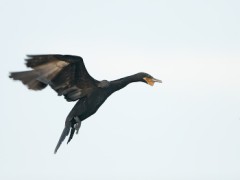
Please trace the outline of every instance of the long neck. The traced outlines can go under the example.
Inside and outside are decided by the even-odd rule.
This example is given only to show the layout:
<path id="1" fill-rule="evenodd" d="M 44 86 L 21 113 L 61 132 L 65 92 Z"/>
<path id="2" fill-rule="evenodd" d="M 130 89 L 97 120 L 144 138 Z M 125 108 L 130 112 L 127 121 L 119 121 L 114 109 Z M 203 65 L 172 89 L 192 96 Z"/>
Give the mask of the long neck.
<path id="1" fill-rule="evenodd" d="M 117 91 L 123 88 L 129 84 L 133 82 L 137 82 L 141 81 L 141 77 L 140 79 L 139 77 L 136 73 L 135 75 L 128 76 L 120 79 L 115 80 L 110 82 L 111 90 L 113 92 Z"/>

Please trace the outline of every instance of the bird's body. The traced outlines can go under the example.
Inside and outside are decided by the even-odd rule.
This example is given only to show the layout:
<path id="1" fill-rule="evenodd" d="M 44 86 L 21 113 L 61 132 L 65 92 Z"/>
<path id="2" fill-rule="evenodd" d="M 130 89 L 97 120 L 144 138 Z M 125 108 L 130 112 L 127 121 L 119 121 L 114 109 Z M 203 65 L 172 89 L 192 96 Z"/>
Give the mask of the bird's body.
<path id="1" fill-rule="evenodd" d="M 29 57 L 26 61 L 26 66 L 32 68 L 33 70 L 21 72 L 14 72 L 9 75 L 15 80 L 19 80 L 23 82 L 23 84 L 27 85 L 29 89 L 36 90 L 40 90 L 44 89 L 48 85 L 57 92 L 59 96 L 63 95 L 67 101 L 74 101 L 78 100 L 77 102 L 67 117 L 65 122 L 65 126 L 61 136 L 55 149 L 55 153 L 56 153 L 61 144 L 65 138 L 65 137 L 69 135 L 68 143 L 70 142 L 76 130 L 77 134 L 82 121 L 93 115 L 111 94 L 123 88 L 130 83 L 140 81 L 145 82 L 151 85 L 155 82 L 162 82 L 159 80 L 155 79 L 151 76 L 145 73 L 140 73 L 113 81 L 106 81 L 108 80 L 98 81 L 90 76 L 86 69 L 82 58 L 78 56 L 64 55 L 34 55 Z"/>

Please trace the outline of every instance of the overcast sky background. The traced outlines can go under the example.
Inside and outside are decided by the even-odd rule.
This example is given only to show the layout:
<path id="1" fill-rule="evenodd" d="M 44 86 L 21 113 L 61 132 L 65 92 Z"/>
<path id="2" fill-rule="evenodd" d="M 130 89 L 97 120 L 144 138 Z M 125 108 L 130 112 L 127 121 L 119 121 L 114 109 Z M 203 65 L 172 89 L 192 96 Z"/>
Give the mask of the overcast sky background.
<path id="1" fill-rule="evenodd" d="M 240 180 L 240 174 L 240 22 L 240 1 L 236 0 L 164 0 L 154 1 L 149 0 L 93 1 L 75 1 L 45 0 L 37 1 L 23 0 L 19 1 L 0 0 L 0 18 L 1 22 L 0 35 L 1 62 L 0 77 L 1 83 L 0 170 L 0 179 L 9 180 L 55 179 L 116 180 L 143 180 L 147 179 L 182 180 L 227 180 Z M 75 103 L 66 102 L 63 97 L 58 97 L 54 91 L 48 88 L 40 92 L 30 91 L 20 83 L 8 79 L 8 72 L 26 70 L 24 59 L 26 54 L 40 54 L 44 53 L 76 54 L 83 57 L 89 73 L 98 80 L 106 79 L 111 80 L 143 71 L 162 80 L 164 84 L 157 84 L 151 87 L 143 83 L 135 83 L 112 95 L 95 114 L 83 123 L 79 133 L 68 146 L 65 141 L 55 156 L 53 151 L 64 126 L 65 118 Z"/>

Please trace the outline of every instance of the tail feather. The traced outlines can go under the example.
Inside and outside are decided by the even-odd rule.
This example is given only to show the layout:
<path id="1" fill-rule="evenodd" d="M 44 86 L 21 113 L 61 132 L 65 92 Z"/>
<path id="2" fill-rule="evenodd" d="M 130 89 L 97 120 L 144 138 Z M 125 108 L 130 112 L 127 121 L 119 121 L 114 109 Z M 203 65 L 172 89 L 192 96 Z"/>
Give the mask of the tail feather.
<path id="1" fill-rule="evenodd" d="M 65 127 L 61 135 L 56 147 L 54 151 L 55 155 L 57 152 L 57 151 L 61 145 L 62 143 L 68 135 L 69 135 L 69 137 L 67 143 L 68 144 L 72 139 L 74 135 L 74 134 L 76 130 L 76 134 L 77 134 L 81 126 L 81 122 L 80 120 L 77 124 L 75 121 L 69 121 L 67 120 L 65 124 Z M 70 133 L 70 136 L 69 134 Z"/>
<path id="2" fill-rule="evenodd" d="M 70 130 L 70 126 L 66 125 L 65 126 L 65 127 L 62 133 L 56 146 L 54 152 L 56 154 L 59 148 L 66 137 L 67 136 L 68 136 Z"/>
<path id="3" fill-rule="evenodd" d="M 35 70 L 30 70 L 32 71 L 15 72 L 10 73 L 10 76 L 9 77 L 15 80 L 19 80 L 24 84 L 30 89 L 35 90 L 41 90 L 43 89 L 48 85 L 44 83 L 37 80 L 37 79 L 39 75 Z"/>

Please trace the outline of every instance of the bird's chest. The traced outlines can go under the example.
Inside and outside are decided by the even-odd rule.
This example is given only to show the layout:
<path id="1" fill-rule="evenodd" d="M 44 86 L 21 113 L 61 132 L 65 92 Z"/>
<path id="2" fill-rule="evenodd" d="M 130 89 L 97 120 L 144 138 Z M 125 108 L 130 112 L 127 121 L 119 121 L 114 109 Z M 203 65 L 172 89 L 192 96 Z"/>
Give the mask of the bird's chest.
<path id="1" fill-rule="evenodd" d="M 88 107 L 89 105 L 89 109 L 96 110 L 103 104 L 108 97 L 109 96 L 106 92 L 102 91 L 101 93 L 97 93 L 93 96 L 89 102 Z"/>
<path id="2" fill-rule="evenodd" d="M 109 96 L 109 95 L 111 95 L 106 92 L 102 91 L 103 92 L 99 92 L 94 94 L 87 100 L 86 104 L 86 108 L 85 113 L 82 114 L 82 119 L 85 119 L 95 113 L 99 108 L 105 101 Z"/>

